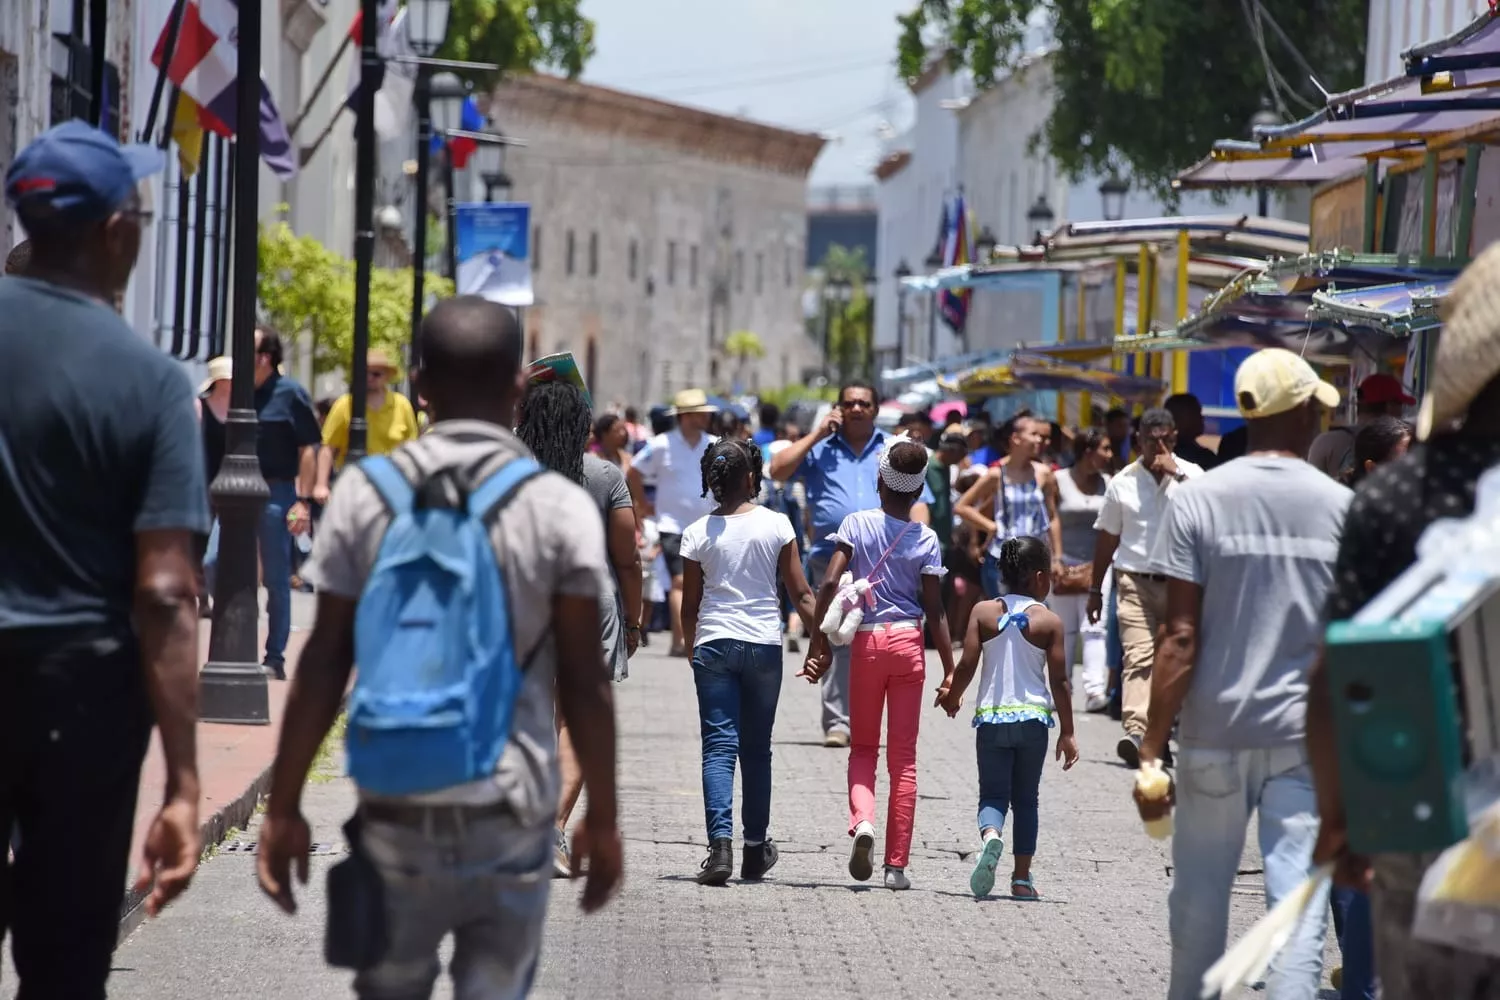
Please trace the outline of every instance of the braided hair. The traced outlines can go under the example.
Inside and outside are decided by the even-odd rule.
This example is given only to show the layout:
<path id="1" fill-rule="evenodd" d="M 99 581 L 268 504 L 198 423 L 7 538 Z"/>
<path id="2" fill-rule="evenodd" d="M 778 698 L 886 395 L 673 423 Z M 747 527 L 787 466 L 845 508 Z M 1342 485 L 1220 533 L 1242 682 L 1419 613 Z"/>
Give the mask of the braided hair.
<path id="1" fill-rule="evenodd" d="M 999 556 L 999 572 L 1006 589 L 1012 593 L 1024 593 L 1023 589 L 1036 573 L 1050 571 L 1051 557 L 1046 541 L 1033 536 L 1020 536 L 1007 539 L 1002 543 Z"/>
<path id="2" fill-rule="evenodd" d="M 580 484 L 584 480 L 583 459 L 591 430 L 591 414 L 580 391 L 573 385 L 561 381 L 530 384 L 522 401 L 516 434 L 542 465 Z"/>
<path id="3" fill-rule="evenodd" d="M 701 461 L 702 481 L 702 497 L 712 496 L 720 506 L 724 506 L 734 491 L 740 489 L 749 476 L 750 492 L 744 499 L 751 499 L 759 495 L 762 483 L 762 454 L 760 448 L 751 442 L 736 438 L 720 438 L 705 451 Z"/>

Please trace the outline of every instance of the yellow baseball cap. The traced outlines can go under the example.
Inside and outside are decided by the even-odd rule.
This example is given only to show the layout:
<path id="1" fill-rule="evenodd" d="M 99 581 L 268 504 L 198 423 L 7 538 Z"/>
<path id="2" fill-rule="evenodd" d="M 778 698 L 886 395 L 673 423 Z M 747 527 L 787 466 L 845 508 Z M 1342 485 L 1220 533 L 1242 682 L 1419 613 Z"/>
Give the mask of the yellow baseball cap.
<path id="1" fill-rule="evenodd" d="M 1334 386 L 1320 379 L 1312 367 L 1296 353 L 1280 348 L 1265 348 L 1251 355 L 1239 366 L 1235 378 L 1235 395 L 1241 414 L 1248 419 L 1259 419 L 1290 411 L 1314 398 L 1332 410 L 1340 401 L 1339 392 Z"/>

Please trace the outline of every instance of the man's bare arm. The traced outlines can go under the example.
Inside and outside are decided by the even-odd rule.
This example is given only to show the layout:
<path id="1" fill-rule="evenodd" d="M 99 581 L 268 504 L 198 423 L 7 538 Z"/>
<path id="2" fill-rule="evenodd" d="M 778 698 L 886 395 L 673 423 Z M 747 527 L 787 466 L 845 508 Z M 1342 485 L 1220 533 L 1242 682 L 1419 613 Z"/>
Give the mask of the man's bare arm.
<path id="1" fill-rule="evenodd" d="M 191 532 L 184 530 L 154 530 L 137 533 L 134 615 L 139 635 L 142 669 L 157 725 L 160 731 L 167 772 L 166 800 L 179 799 L 198 804 L 199 780 L 196 757 L 196 725 L 198 721 L 198 608 L 197 566 Z"/>
<path id="2" fill-rule="evenodd" d="M 1197 635 L 1201 612 L 1202 588 L 1197 584 L 1170 577 L 1167 581 L 1166 620 L 1157 641 L 1151 680 L 1150 706 L 1146 733 L 1140 749 L 1141 761 L 1160 760 L 1191 683 L 1196 656 Z"/>

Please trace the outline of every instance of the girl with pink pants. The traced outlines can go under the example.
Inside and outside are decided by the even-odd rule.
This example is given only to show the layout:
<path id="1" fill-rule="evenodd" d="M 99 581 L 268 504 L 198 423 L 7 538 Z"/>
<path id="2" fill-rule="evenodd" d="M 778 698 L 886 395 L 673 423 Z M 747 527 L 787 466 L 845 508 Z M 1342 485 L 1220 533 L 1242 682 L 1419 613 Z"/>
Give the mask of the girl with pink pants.
<path id="1" fill-rule="evenodd" d="M 916 796 L 916 751 L 925 669 L 922 618 L 943 622 L 941 579 L 944 572 L 938 538 L 928 526 L 910 521 L 911 508 L 925 483 L 926 450 L 914 442 L 899 442 L 889 447 L 880 460 L 880 508 L 849 515 L 834 536 L 837 546 L 821 586 L 815 621 L 822 621 L 833 604 L 844 572 L 873 584 L 863 604 L 864 618 L 851 644 L 850 699 L 851 748 L 848 767 L 851 849 L 849 872 L 858 881 L 867 881 L 873 874 L 875 783 L 882 714 L 887 711 L 887 769 L 891 785 L 886 823 L 885 886 L 898 891 L 911 887 L 906 871 L 913 831 Z M 815 682 L 828 668 L 832 652 L 826 635 L 817 633 L 801 675 Z M 937 693 L 941 699 L 951 682 L 954 668 L 950 641 L 945 627 L 932 630 L 945 674 Z"/>

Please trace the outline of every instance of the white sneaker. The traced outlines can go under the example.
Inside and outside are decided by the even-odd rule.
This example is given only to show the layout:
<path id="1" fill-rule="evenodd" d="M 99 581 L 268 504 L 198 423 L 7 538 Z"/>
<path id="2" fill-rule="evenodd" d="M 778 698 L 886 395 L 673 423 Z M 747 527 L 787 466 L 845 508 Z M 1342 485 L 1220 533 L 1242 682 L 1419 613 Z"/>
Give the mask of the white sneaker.
<path id="1" fill-rule="evenodd" d="M 848 868 L 851 876 L 858 881 L 868 881 L 874 872 L 872 859 L 875 836 L 873 825 L 867 821 L 863 821 L 856 825 Z"/>
<path id="2" fill-rule="evenodd" d="M 898 891 L 911 889 L 911 883 L 903 869 L 897 868 L 885 867 L 884 884 L 887 889 Z"/>

